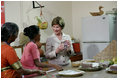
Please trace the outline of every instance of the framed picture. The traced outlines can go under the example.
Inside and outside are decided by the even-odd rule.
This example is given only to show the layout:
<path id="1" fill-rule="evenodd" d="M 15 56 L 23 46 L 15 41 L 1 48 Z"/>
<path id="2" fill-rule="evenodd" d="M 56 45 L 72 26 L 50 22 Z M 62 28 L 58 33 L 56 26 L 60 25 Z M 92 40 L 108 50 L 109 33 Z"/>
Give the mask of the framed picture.
<path id="1" fill-rule="evenodd" d="M 42 8 L 45 7 L 41 5 L 41 3 L 40 5 L 38 1 L 32 1 L 33 5 L 33 8 Z"/>

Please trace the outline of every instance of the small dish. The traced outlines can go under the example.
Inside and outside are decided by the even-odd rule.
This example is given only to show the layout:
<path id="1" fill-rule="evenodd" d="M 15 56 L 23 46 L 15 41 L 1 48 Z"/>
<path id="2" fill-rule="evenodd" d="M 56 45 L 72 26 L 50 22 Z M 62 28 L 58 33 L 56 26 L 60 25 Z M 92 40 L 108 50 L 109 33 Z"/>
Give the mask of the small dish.
<path id="1" fill-rule="evenodd" d="M 110 73 L 117 74 L 117 71 L 113 71 L 108 68 L 106 68 L 106 72 Z"/>
<path id="2" fill-rule="evenodd" d="M 117 74 L 117 64 L 114 64 L 110 66 L 111 67 L 106 68 L 106 72 L 110 73 Z"/>

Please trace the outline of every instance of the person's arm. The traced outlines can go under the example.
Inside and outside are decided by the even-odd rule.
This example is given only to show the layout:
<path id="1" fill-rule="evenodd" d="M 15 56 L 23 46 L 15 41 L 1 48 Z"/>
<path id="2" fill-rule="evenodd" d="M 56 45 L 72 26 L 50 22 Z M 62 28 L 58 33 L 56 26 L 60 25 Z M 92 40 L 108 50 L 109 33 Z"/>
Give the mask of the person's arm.
<path id="1" fill-rule="evenodd" d="M 10 67 L 13 67 L 11 68 L 17 71 L 15 72 L 18 72 L 20 74 L 24 74 L 24 75 L 36 73 L 40 74 L 44 74 L 46 73 L 38 70 L 29 70 L 23 69 L 18 57 L 14 49 L 12 47 L 11 49 L 10 47 L 9 52 L 6 56 L 6 58 L 8 61 L 10 65 Z"/>
<path id="2" fill-rule="evenodd" d="M 70 48 L 68 49 L 67 50 L 68 56 L 74 55 L 74 53 L 72 43 L 70 36 L 68 34 L 67 38 L 68 36 L 68 40 L 70 44 Z"/>
<path id="3" fill-rule="evenodd" d="M 44 54 L 44 51 L 40 48 L 38 48 L 39 52 L 40 52 L 40 56 L 42 57 L 46 56 Z"/>
<path id="4" fill-rule="evenodd" d="M 39 62 L 39 60 L 37 59 L 35 59 L 34 62 L 37 67 L 48 68 L 48 67 L 52 67 L 58 70 L 63 70 L 61 66 L 53 65 L 55 64 L 43 63 Z"/>
<path id="5" fill-rule="evenodd" d="M 56 50 L 57 49 L 53 50 L 54 46 L 53 46 L 51 41 L 53 40 L 50 38 L 48 38 L 46 42 L 46 50 L 45 54 L 46 58 L 51 59 L 55 58 L 56 56 Z"/>
<path id="6" fill-rule="evenodd" d="M 22 68 L 17 69 L 16 72 L 23 75 L 28 75 L 32 74 L 37 73 L 40 75 L 42 75 L 46 74 L 46 72 L 39 70 L 35 70 L 25 69 L 21 67 Z"/>
<path id="7" fill-rule="evenodd" d="M 56 50 L 55 53 L 56 51 L 56 55 L 57 54 L 64 50 L 64 44 L 60 44 Z"/>
<path id="8" fill-rule="evenodd" d="M 44 51 L 41 49 L 42 43 L 41 44 L 38 40 L 36 43 L 36 44 L 40 53 L 40 56 L 43 57 L 44 55 Z"/>
<path id="9" fill-rule="evenodd" d="M 37 40 L 36 44 L 38 48 L 41 48 L 42 44 L 38 41 Z"/>
<path id="10" fill-rule="evenodd" d="M 21 61 L 18 61 L 14 63 L 10 66 L 15 70 L 16 70 L 16 72 L 22 75 L 27 75 L 35 73 L 37 73 L 41 75 L 43 74 L 47 74 L 43 71 L 39 70 L 37 70 L 25 69 L 23 68 L 20 62 Z"/>
<path id="11" fill-rule="evenodd" d="M 37 67 L 53 67 L 57 69 L 58 70 L 60 70 L 60 67 L 53 65 L 55 66 L 52 65 L 40 63 L 40 59 L 39 52 L 36 45 L 34 43 L 31 47 L 31 52 L 34 62 Z"/>

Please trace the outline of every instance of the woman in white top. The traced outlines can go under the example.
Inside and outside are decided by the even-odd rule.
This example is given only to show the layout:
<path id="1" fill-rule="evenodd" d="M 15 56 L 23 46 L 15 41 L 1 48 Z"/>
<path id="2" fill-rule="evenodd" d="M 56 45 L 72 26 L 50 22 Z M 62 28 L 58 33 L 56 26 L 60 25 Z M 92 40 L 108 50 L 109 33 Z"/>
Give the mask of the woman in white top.
<path id="1" fill-rule="evenodd" d="M 46 45 L 46 50 L 45 55 L 48 59 L 49 63 L 50 63 L 62 66 L 67 65 L 71 63 L 69 57 L 69 56 L 73 54 L 72 51 L 73 53 L 73 49 L 71 40 L 70 36 L 63 33 L 62 34 L 62 29 L 63 29 L 65 25 L 64 21 L 61 17 L 57 17 L 53 19 L 52 24 L 52 28 L 54 33 L 49 37 L 47 38 Z"/>

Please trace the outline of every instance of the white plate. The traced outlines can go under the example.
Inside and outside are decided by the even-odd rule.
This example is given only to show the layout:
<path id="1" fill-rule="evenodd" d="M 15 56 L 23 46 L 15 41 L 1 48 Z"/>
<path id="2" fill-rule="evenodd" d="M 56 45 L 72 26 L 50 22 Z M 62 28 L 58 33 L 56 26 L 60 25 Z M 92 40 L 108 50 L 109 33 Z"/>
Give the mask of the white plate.
<path id="1" fill-rule="evenodd" d="M 78 70 L 79 71 L 71 70 L 66 70 L 58 72 L 58 75 L 67 76 L 78 76 L 84 74 L 86 72 L 82 71 Z"/>

